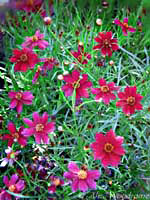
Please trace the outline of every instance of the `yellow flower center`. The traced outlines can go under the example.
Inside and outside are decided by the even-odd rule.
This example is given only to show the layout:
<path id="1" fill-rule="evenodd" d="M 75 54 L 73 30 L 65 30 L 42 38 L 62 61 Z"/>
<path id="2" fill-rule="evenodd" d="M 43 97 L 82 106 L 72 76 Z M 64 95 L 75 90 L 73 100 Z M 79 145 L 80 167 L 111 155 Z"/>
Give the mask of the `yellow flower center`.
<path id="1" fill-rule="evenodd" d="M 101 89 L 102 92 L 107 93 L 109 91 L 109 87 L 106 85 L 104 86 L 102 86 Z"/>
<path id="2" fill-rule="evenodd" d="M 108 143 L 106 143 L 104 147 L 104 150 L 109 153 L 113 151 L 112 150 L 114 149 L 114 146 L 112 144 Z"/>
<path id="3" fill-rule="evenodd" d="M 16 158 L 15 157 L 15 152 L 10 152 L 12 153 L 7 154 L 7 158 L 10 159 Z"/>
<path id="4" fill-rule="evenodd" d="M 28 0 L 27 3 L 28 5 L 32 6 L 34 2 L 34 0 Z"/>
<path id="5" fill-rule="evenodd" d="M 12 186 L 8 186 L 10 187 L 8 188 L 10 192 L 14 192 L 16 188 L 16 186 L 14 185 L 10 185 Z"/>
<path id="6" fill-rule="evenodd" d="M 78 173 L 78 178 L 81 179 L 86 179 L 87 177 L 87 172 L 84 170 L 80 170 Z"/>
<path id="7" fill-rule="evenodd" d="M 109 46 L 110 48 L 110 43 L 106 38 L 104 41 L 104 46 L 108 48 Z"/>
<path id="8" fill-rule="evenodd" d="M 36 131 L 38 132 L 43 131 L 44 127 L 42 124 L 37 124 L 36 127 Z"/>
<path id="9" fill-rule="evenodd" d="M 72 86 L 75 88 L 79 88 L 80 86 L 79 80 L 77 81 L 72 83 Z"/>
<path id="10" fill-rule="evenodd" d="M 19 134 L 17 132 L 13 134 L 13 137 L 17 139 L 19 138 Z"/>
<path id="11" fill-rule="evenodd" d="M 79 55 L 77 58 L 79 62 L 82 62 L 82 55 Z"/>
<path id="12" fill-rule="evenodd" d="M 60 185 L 60 181 L 59 178 L 55 178 L 53 181 L 54 185 L 56 186 Z"/>
<path id="13" fill-rule="evenodd" d="M 38 38 L 35 34 L 33 37 L 32 35 L 32 41 L 35 42 L 39 39 Z"/>
<path id="14" fill-rule="evenodd" d="M 132 106 L 135 104 L 135 97 L 133 97 L 131 96 L 127 98 L 127 103 Z"/>
<path id="15" fill-rule="evenodd" d="M 28 58 L 26 54 L 22 54 L 20 57 L 20 59 L 22 62 L 26 62 Z"/>
<path id="16" fill-rule="evenodd" d="M 17 93 L 15 97 L 16 99 L 20 100 L 22 98 L 22 94 L 21 93 Z"/>
<path id="17" fill-rule="evenodd" d="M 125 28 L 128 28 L 128 23 L 123 23 L 123 26 L 125 26 Z"/>

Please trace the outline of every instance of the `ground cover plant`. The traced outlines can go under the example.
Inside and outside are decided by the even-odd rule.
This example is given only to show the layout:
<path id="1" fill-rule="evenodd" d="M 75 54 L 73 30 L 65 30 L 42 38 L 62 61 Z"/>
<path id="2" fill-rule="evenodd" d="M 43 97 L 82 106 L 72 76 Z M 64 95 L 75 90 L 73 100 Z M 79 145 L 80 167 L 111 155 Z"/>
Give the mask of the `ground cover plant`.
<path id="1" fill-rule="evenodd" d="M 26 0 L 22 1 L 12 1 L 1 5 L 1 47 L 0 75 L 1 79 L 0 102 L 0 191 L 0 200 L 23 199 L 51 200 L 58 199 L 68 200 L 73 199 L 97 200 L 150 199 L 149 193 L 150 189 L 150 156 L 150 131 L 149 127 L 150 111 L 150 92 L 149 83 L 150 79 L 149 34 L 147 17 L 149 17 L 149 5 L 147 0 L 136 2 L 130 1 L 130 7 L 128 1 L 85 1 L 33 1 Z"/>

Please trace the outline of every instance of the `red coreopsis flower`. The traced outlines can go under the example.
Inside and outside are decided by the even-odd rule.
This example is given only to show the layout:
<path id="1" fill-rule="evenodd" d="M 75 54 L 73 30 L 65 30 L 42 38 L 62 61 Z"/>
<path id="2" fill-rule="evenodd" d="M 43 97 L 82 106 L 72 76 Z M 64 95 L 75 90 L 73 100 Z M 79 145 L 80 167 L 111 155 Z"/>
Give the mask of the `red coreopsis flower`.
<path id="1" fill-rule="evenodd" d="M 48 134 L 53 132 L 55 129 L 55 122 L 48 122 L 48 117 L 49 117 L 47 113 L 46 112 L 40 117 L 38 113 L 36 112 L 34 112 L 32 116 L 33 116 L 33 121 L 29 120 L 31 119 L 25 118 L 23 119 L 25 123 L 29 126 L 29 128 L 25 128 L 23 131 L 23 135 L 26 137 L 28 137 L 32 135 L 36 136 L 35 137 L 36 142 L 39 144 L 43 141 L 45 144 L 49 144 L 49 138 Z"/>
<path id="2" fill-rule="evenodd" d="M 17 132 L 16 127 L 14 124 L 15 123 L 9 122 L 7 128 L 10 132 L 10 134 L 5 134 L 2 139 L 4 140 L 8 140 L 8 146 L 9 146 L 11 147 L 14 142 L 18 142 L 21 146 L 26 146 L 27 142 L 27 138 L 22 134 L 22 132 L 24 128 L 22 125 Z"/>
<path id="3" fill-rule="evenodd" d="M 114 166 L 118 166 L 118 165 L 120 161 L 120 157 L 125 154 L 125 151 L 123 147 L 122 146 L 124 138 L 120 136 L 116 136 L 112 129 L 109 131 L 108 131 L 106 135 L 105 135 L 101 133 L 97 133 L 95 137 L 96 142 L 94 142 L 89 146 L 93 149 L 94 155 L 94 159 L 97 160 L 101 160 L 102 165 L 105 167 L 106 167 L 109 165 Z"/>
<path id="4" fill-rule="evenodd" d="M 85 192 L 90 188 L 95 190 L 96 188 L 96 184 L 95 180 L 96 180 L 100 177 L 100 173 L 99 170 L 90 170 L 83 168 L 79 169 L 75 162 L 70 162 L 68 165 L 69 172 L 66 172 L 64 173 L 64 177 L 70 181 L 71 181 L 71 183 L 72 191 L 75 192 L 78 190 Z"/>
<path id="5" fill-rule="evenodd" d="M 116 24 L 120 26 L 121 26 L 124 37 L 125 36 L 129 35 L 128 34 L 127 30 L 128 31 L 130 32 L 134 32 L 137 30 L 131 26 L 128 25 L 128 18 L 124 18 L 123 22 L 122 23 L 119 19 L 115 19 L 114 22 Z"/>
<path id="6" fill-rule="evenodd" d="M 77 58 L 78 61 L 83 64 L 87 64 L 89 62 L 87 61 L 91 59 L 91 55 L 88 53 L 84 52 L 84 47 L 80 45 L 78 45 L 78 51 L 77 52 L 71 51 L 72 55 L 76 58 Z"/>
<path id="7" fill-rule="evenodd" d="M 136 93 L 136 86 L 127 86 L 124 91 L 125 92 L 120 92 L 119 91 L 118 96 L 120 99 L 117 103 L 116 101 L 116 106 L 118 107 L 122 107 L 123 112 L 126 114 L 134 114 L 135 110 L 142 110 L 143 108 L 141 103 L 139 102 L 142 100 L 143 96 L 140 96 L 142 95 Z"/>
<path id="8" fill-rule="evenodd" d="M 32 50 L 27 48 L 23 48 L 22 50 L 16 49 L 13 50 L 13 54 L 14 54 L 10 59 L 11 62 L 16 63 L 14 67 L 14 71 L 17 72 L 15 71 L 25 72 L 29 69 L 33 69 L 36 63 L 37 64 L 39 61 L 37 54 L 35 54 Z"/>
<path id="9" fill-rule="evenodd" d="M 35 12 L 39 11 L 42 5 L 43 1 L 41 0 L 24 0 L 20 1 L 16 1 L 14 2 L 14 6 L 19 10 L 23 10 L 27 12 Z"/>
<path id="10" fill-rule="evenodd" d="M 115 51 L 116 51 L 120 48 L 119 47 L 117 43 L 117 39 L 116 38 L 112 38 L 112 32 L 108 32 L 104 33 L 103 32 L 99 32 L 98 35 L 98 37 L 94 38 L 96 42 L 100 43 L 92 48 L 95 49 L 93 50 L 100 49 L 102 54 L 106 56 L 107 54 L 110 58 L 112 56 L 112 52 Z"/>
<path id="11" fill-rule="evenodd" d="M 10 104 L 10 108 L 14 108 L 16 107 L 17 112 L 19 113 L 23 112 L 22 111 L 23 104 L 31 105 L 32 103 L 32 101 L 34 97 L 30 91 L 20 92 L 10 91 L 8 94 L 8 95 L 11 100 Z"/>
<path id="12" fill-rule="evenodd" d="M 47 41 L 43 40 L 44 36 L 44 34 L 40 34 L 40 30 L 37 30 L 34 36 L 30 37 L 26 37 L 26 41 L 22 44 L 23 49 L 24 48 L 26 47 L 31 49 L 37 46 L 42 50 L 46 48 L 49 44 Z"/>
<path id="13" fill-rule="evenodd" d="M 88 82 L 88 76 L 89 75 L 85 74 L 80 75 L 79 71 L 75 70 L 71 73 L 73 74 L 66 75 L 64 76 L 64 80 L 66 83 L 66 85 L 62 86 L 62 90 L 66 93 L 65 94 L 67 97 L 72 95 L 74 90 L 76 91 L 76 99 L 80 99 L 81 97 L 88 98 L 89 96 L 88 91 L 87 93 L 87 88 L 89 88 L 93 85 L 92 84 L 89 80 Z"/>
<path id="14" fill-rule="evenodd" d="M 50 177 L 51 183 L 52 184 L 48 187 L 48 191 L 51 193 L 55 193 L 56 192 L 56 188 L 59 186 L 65 185 L 64 184 L 64 180 L 63 180 L 56 176 L 52 176 Z"/>
<path id="15" fill-rule="evenodd" d="M 52 57 L 53 58 L 41 58 L 41 62 L 45 62 L 44 63 L 42 67 L 42 70 L 45 70 L 43 71 L 48 70 L 52 70 L 54 66 L 58 66 L 59 64 L 59 63 L 56 59 Z"/>
<path id="16" fill-rule="evenodd" d="M 99 82 L 100 88 L 92 88 L 91 91 L 93 94 L 96 94 L 95 100 L 97 101 L 102 98 L 102 99 L 105 104 L 109 104 L 111 100 L 115 100 L 116 98 L 116 97 L 112 92 L 119 89 L 119 87 L 116 87 L 114 82 L 105 83 L 107 82 L 102 78 L 98 80 L 100 81 Z"/>
<path id="17" fill-rule="evenodd" d="M 3 177 L 3 181 L 6 186 L 10 192 L 17 193 L 19 194 L 25 187 L 25 184 L 23 180 L 19 179 L 18 175 L 17 174 L 13 174 L 11 177 L 10 181 L 7 176 L 5 176 Z M 19 199 L 18 197 L 14 199 Z"/>

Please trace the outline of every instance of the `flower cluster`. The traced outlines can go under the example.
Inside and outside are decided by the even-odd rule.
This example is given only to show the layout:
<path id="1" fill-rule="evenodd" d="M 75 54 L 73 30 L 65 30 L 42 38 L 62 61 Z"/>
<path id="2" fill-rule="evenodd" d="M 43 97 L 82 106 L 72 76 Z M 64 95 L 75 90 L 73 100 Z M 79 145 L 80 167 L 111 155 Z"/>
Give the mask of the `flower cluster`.
<path id="1" fill-rule="evenodd" d="M 125 86 L 123 93 L 121 86 L 116 86 L 115 82 L 108 82 L 103 78 L 99 76 L 98 85 L 95 89 L 95 82 L 90 81 L 90 76 L 89 72 L 85 73 L 81 73 L 81 70 L 74 69 L 76 65 L 84 65 L 88 66 L 89 62 L 88 61 L 93 58 L 89 53 L 84 51 L 83 45 L 78 44 L 78 51 L 71 51 L 72 58 L 76 58 L 74 68 L 71 73 L 62 75 L 62 79 L 65 83 L 59 87 L 64 93 L 66 97 L 72 97 L 75 101 L 75 107 L 84 104 L 82 98 L 89 98 L 90 96 L 97 95 L 93 97 L 97 103 L 101 103 L 101 101 L 108 106 L 113 101 L 119 98 L 114 105 L 117 107 L 121 107 L 123 112 L 127 115 L 133 115 L 137 109 L 142 111 L 143 107 L 140 101 L 144 98 L 138 92 L 136 86 Z M 15 145 L 21 146 L 22 148 L 28 145 L 28 138 L 33 136 L 36 145 L 43 144 L 50 144 L 49 134 L 52 134 L 55 130 L 55 121 L 49 121 L 49 115 L 46 111 L 42 115 L 35 111 L 22 119 L 25 124 L 26 125 L 17 127 L 14 122 L 9 122 L 7 126 L 9 133 L 3 134 L 2 139 L 4 142 L 6 139 L 8 145 L 8 149 L 5 149 L 6 157 L 2 159 L 0 167 L 4 167 L 8 164 L 10 167 L 17 163 L 18 156 L 21 151 L 16 151 Z M 25 38 L 25 40 L 21 45 L 21 49 L 14 49 L 10 60 L 14 65 L 14 72 L 35 72 L 32 82 L 34 84 L 38 79 L 40 75 L 46 75 L 47 71 L 53 70 L 54 66 L 58 66 L 59 62 L 53 57 L 44 57 L 40 58 L 36 52 L 46 49 L 50 44 L 44 39 L 44 34 L 38 29 L 35 34 Z M 94 142 L 89 145 L 92 150 L 94 160 L 100 160 L 102 165 L 105 169 L 109 166 L 117 167 L 121 161 L 121 157 L 125 154 L 125 150 L 123 146 L 124 138 L 123 136 L 117 136 L 111 128 L 106 134 L 102 133 L 96 133 Z M 88 169 L 87 165 L 83 165 L 79 168 L 75 161 L 70 161 L 68 164 L 68 171 L 62 175 L 68 180 L 67 184 L 70 184 L 73 192 L 80 190 L 85 193 L 88 189 L 96 190 L 96 182 L 100 177 L 100 171 L 98 170 Z M 118 39 L 113 37 L 113 33 L 110 31 L 106 32 L 99 32 L 97 37 L 93 38 L 98 44 L 92 48 L 95 50 L 100 50 L 101 54 L 105 59 L 106 56 L 111 57 L 114 51 L 119 50 Z M 24 104 L 28 105 L 32 105 L 34 97 L 31 91 L 24 91 L 14 89 L 8 92 L 8 97 L 11 99 L 9 108 L 14 109 L 15 107 L 17 112 L 20 116 L 22 114 Z M 0 199 L 6 199 L 11 200 L 11 195 L 5 190 L 18 194 L 24 190 L 26 184 L 24 180 L 20 179 L 17 174 L 13 174 L 10 179 L 6 176 L 3 177 L 3 183 L 5 184 L 5 188 L 0 190 Z M 16 8 L 29 12 L 39 11 L 42 6 L 42 0 L 32 1 L 25 0 L 20 3 L 16 4 Z M 32 165 L 27 165 L 28 173 L 29 171 L 34 177 L 37 169 L 42 178 L 48 175 L 45 171 L 45 165 L 41 162 L 47 162 L 42 158 L 40 161 L 36 162 Z M 49 193 L 55 193 L 58 186 L 65 186 L 65 182 L 61 177 L 50 175 L 48 177 L 50 184 L 47 188 Z M 127 36 L 127 31 L 131 32 L 135 32 L 134 28 L 128 25 L 128 18 L 124 18 L 123 23 L 118 19 L 114 19 L 114 23 L 122 27 L 123 35 Z M 33 119 L 31 121 L 31 114 Z M 15 197 L 17 200 L 19 197 Z"/>
<path id="2" fill-rule="evenodd" d="M 76 100 L 77 100 L 83 97 L 88 99 L 89 95 L 86 88 L 91 88 L 92 93 L 97 95 L 96 96 L 94 100 L 99 101 L 101 98 L 105 104 L 109 104 L 111 100 L 115 100 L 116 96 L 114 95 L 113 91 L 118 91 L 120 87 L 116 86 L 114 82 L 112 82 L 106 83 L 106 80 L 102 78 L 99 79 L 99 82 L 100 88 L 92 88 L 92 82 L 88 81 L 87 80 L 88 76 L 89 75 L 85 74 L 80 75 L 80 71 L 74 70 L 71 75 L 65 75 L 63 80 L 67 83 L 66 84 L 62 86 L 62 89 L 65 93 L 66 97 L 71 96 L 72 96 L 74 91 L 75 91 L 76 97 L 75 95 Z M 140 102 L 141 101 L 143 97 L 139 94 L 136 93 L 136 86 L 128 86 L 125 88 L 125 92 L 120 92 L 119 91 L 118 96 L 121 100 L 116 103 L 117 108 L 118 107 L 122 107 L 125 114 L 134 114 L 135 110 L 142 110 L 143 108 Z"/>

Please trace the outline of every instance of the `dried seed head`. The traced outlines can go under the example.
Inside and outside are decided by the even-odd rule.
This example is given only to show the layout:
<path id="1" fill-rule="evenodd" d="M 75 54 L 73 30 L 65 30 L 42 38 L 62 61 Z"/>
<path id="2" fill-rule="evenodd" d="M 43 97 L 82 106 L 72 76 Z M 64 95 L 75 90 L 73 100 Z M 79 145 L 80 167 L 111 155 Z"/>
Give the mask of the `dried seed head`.
<path id="1" fill-rule="evenodd" d="M 80 35 L 80 33 L 78 29 L 75 31 L 75 35 L 78 36 Z"/>
<path id="2" fill-rule="evenodd" d="M 91 26 L 89 25 L 87 25 L 86 29 L 89 31 L 91 28 Z"/>
<path id="3" fill-rule="evenodd" d="M 108 8 L 109 7 L 109 3 L 107 1 L 103 1 L 102 4 L 103 8 Z"/>

